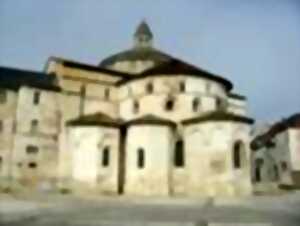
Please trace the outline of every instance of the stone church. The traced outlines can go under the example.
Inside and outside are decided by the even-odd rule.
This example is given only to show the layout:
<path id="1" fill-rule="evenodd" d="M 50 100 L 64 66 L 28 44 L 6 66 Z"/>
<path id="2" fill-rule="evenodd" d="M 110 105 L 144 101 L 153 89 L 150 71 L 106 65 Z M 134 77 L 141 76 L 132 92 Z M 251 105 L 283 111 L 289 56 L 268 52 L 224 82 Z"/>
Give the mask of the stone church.
<path id="1" fill-rule="evenodd" d="M 164 53 L 154 47 L 154 36 L 147 24 L 143 21 L 134 32 L 132 48 L 105 58 L 97 65 L 90 65 L 56 57 L 50 57 L 43 72 L 36 72 L 0 67 L 0 187 L 13 189 L 40 188 L 67 189 L 73 192 L 92 192 L 103 195 L 154 196 L 230 196 L 248 195 L 252 193 L 250 147 L 250 130 L 254 120 L 247 116 L 247 97 L 232 92 L 233 84 L 227 79 Z"/>

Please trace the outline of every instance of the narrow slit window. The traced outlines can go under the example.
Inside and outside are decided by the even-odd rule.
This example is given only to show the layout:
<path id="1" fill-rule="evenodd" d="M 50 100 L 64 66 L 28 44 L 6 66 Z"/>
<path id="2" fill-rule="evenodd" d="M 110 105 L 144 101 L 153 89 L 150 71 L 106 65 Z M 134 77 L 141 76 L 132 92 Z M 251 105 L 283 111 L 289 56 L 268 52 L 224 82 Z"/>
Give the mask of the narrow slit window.
<path id="1" fill-rule="evenodd" d="M 34 92 L 33 101 L 34 105 L 38 105 L 40 102 L 40 92 L 36 91 Z"/>
<path id="2" fill-rule="evenodd" d="M 174 159 L 174 163 L 176 167 L 184 167 L 185 158 L 184 153 L 183 141 L 181 140 L 180 140 L 176 142 L 175 147 Z"/>
<path id="3" fill-rule="evenodd" d="M 154 89 L 153 84 L 152 82 L 149 82 L 146 87 L 146 91 L 148 94 L 152 94 Z"/>
<path id="4" fill-rule="evenodd" d="M 222 105 L 222 100 L 220 98 L 216 98 L 216 107 L 219 111 L 221 109 Z"/>
<path id="5" fill-rule="evenodd" d="M 107 145 L 103 150 L 102 162 L 102 166 L 104 167 L 108 167 L 109 166 L 110 156 L 110 149 Z"/>
<path id="6" fill-rule="evenodd" d="M 137 114 L 139 111 L 139 102 L 135 100 L 133 103 L 133 113 Z"/>
<path id="7" fill-rule="evenodd" d="M 0 120 L 0 133 L 3 132 L 3 128 L 4 130 L 3 126 L 4 127 L 3 125 L 3 121 Z"/>
<path id="8" fill-rule="evenodd" d="M 38 120 L 35 119 L 31 121 L 31 130 L 32 132 L 36 132 L 38 129 Z"/>
<path id="9" fill-rule="evenodd" d="M 179 84 L 179 88 L 180 92 L 185 92 L 186 88 L 185 86 L 185 82 L 183 81 L 182 80 Z"/>
<path id="10" fill-rule="evenodd" d="M 256 166 L 255 169 L 255 181 L 257 182 L 261 182 L 261 173 L 260 166 Z"/>
<path id="11" fill-rule="evenodd" d="M 198 112 L 199 108 L 200 102 L 199 98 L 195 98 L 192 103 L 193 112 Z"/>
<path id="12" fill-rule="evenodd" d="M 3 163 L 3 159 L 1 155 L 0 157 L 0 172 L 2 171 Z"/>
<path id="13" fill-rule="evenodd" d="M 109 88 L 105 88 L 104 92 L 104 96 L 105 100 L 109 100 L 110 96 L 110 89 Z"/>
<path id="14" fill-rule="evenodd" d="M 233 164 L 235 169 L 240 169 L 242 166 L 242 161 L 244 153 L 241 152 L 244 152 L 243 143 L 240 141 L 236 141 L 238 142 L 235 142 L 233 149 Z"/>
<path id="15" fill-rule="evenodd" d="M 140 167 L 140 169 L 145 167 L 145 152 L 143 148 L 139 148 L 137 152 L 137 155 L 138 159 L 137 157 L 138 162 L 137 163 L 139 169 Z"/>

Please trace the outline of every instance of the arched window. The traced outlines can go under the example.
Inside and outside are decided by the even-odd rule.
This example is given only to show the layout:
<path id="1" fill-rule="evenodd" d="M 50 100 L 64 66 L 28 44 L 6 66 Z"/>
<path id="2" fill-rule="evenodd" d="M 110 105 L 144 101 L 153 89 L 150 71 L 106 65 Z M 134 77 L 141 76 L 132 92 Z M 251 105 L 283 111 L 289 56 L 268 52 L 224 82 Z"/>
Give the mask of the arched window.
<path id="1" fill-rule="evenodd" d="M 134 100 L 133 105 L 133 113 L 137 114 L 139 111 L 139 102 L 136 100 Z"/>
<path id="2" fill-rule="evenodd" d="M 168 111 L 172 111 L 174 108 L 174 100 L 172 99 L 168 99 L 165 104 L 165 110 Z"/>
<path id="3" fill-rule="evenodd" d="M 37 146 L 29 145 L 26 147 L 26 153 L 29 154 L 37 154 L 38 152 L 38 147 Z"/>
<path id="4" fill-rule="evenodd" d="M 243 159 L 244 161 L 245 155 L 244 144 L 240 141 L 238 141 L 234 143 L 233 152 L 233 165 L 235 169 L 238 169 L 242 167 Z"/>
<path id="5" fill-rule="evenodd" d="M 194 112 L 198 112 L 200 104 L 200 102 L 199 98 L 195 98 L 194 100 L 193 98 L 192 107 Z"/>
<path id="6" fill-rule="evenodd" d="M 110 154 L 110 148 L 111 147 L 105 146 L 103 150 L 102 162 L 102 166 L 105 167 L 109 166 Z"/>
<path id="7" fill-rule="evenodd" d="M 174 161 L 174 165 L 177 167 L 184 167 L 185 158 L 184 153 L 183 141 L 182 140 L 178 140 L 175 145 Z"/>
<path id="8" fill-rule="evenodd" d="M 105 100 L 108 100 L 110 96 L 110 89 L 109 88 L 105 88 L 104 92 L 104 96 Z"/>
<path id="9" fill-rule="evenodd" d="M 139 148 L 137 151 L 137 162 L 138 168 L 144 168 L 145 164 L 145 152 L 143 148 Z"/>
<path id="10" fill-rule="evenodd" d="M 260 158 L 256 158 L 258 159 L 255 159 L 255 165 L 254 163 L 255 173 L 255 180 L 253 181 L 257 182 L 260 182 L 261 180 L 261 168 L 262 168 L 264 163 L 264 159 Z"/>
<path id="11" fill-rule="evenodd" d="M 35 91 L 34 93 L 33 100 L 34 105 L 38 105 L 40 101 L 40 92 L 39 91 Z"/>
<path id="12" fill-rule="evenodd" d="M 153 83 L 151 82 L 149 82 L 146 87 L 146 92 L 149 94 L 153 93 L 153 88 L 154 90 Z"/>
<path id="13" fill-rule="evenodd" d="M 260 182 L 261 180 L 261 173 L 260 166 L 256 166 L 255 169 L 255 182 Z"/>
<path id="14" fill-rule="evenodd" d="M 185 82 L 183 81 L 182 80 L 179 84 L 179 88 L 180 92 L 185 92 L 185 88 L 186 90 L 185 86 Z"/>

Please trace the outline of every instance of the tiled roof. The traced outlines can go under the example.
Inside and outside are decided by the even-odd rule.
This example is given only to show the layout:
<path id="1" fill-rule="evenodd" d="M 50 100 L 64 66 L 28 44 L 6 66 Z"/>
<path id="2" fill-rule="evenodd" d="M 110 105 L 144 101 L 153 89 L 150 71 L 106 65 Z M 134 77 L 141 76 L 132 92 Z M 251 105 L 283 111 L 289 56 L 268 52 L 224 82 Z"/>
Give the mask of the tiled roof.
<path id="1" fill-rule="evenodd" d="M 124 123 L 124 125 L 128 126 L 133 125 L 163 125 L 175 127 L 176 125 L 176 123 L 170 120 L 163 118 L 150 114 L 148 114 L 135 119 L 130 120 Z"/>
<path id="2" fill-rule="evenodd" d="M 245 100 L 248 99 L 244 96 L 236 93 L 230 93 L 227 95 L 231 98 L 241 100 Z"/>
<path id="3" fill-rule="evenodd" d="M 60 89 L 56 84 L 56 76 L 54 75 L 50 75 L 43 73 L 17 69 L 5 67 L 0 67 L 0 87 L 1 87 L 17 91 L 21 86 L 27 86 L 36 88 L 41 89 L 57 91 L 61 90 Z"/>
<path id="4" fill-rule="evenodd" d="M 298 114 L 295 114 L 286 119 L 284 119 L 278 122 L 271 126 L 271 127 L 266 133 L 259 135 L 253 139 L 253 140 L 251 143 L 251 147 L 254 151 L 255 150 L 259 149 L 271 143 L 273 138 L 278 134 L 290 128 L 299 128 L 300 130 L 300 113 L 296 113 Z"/>
<path id="5" fill-rule="evenodd" d="M 255 121 L 251 118 L 245 117 L 246 116 L 237 115 L 232 113 L 220 111 L 214 111 L 206 114 L 191 118 L 192 119 L 183 120 L 182 123 L 183 125 L 187 125 L 196 123 L 200 123 L 210 121 L 231 121 L 244 123 L 249 124 L 253 124 L 254 122 Z"/>
<path id="6" fill-rule="evenodd" d="M 176 123 L 170 120 L 166 119 L 156 116 L 149 114 L 151 115 L 145 115 L 135 119 L 130 120 L 125 122 L 124 120 L 118 119 L 114 119 L 107 115 L 101 112 L 100 112 L 92 114 L 86 115 L 84 115 L 79 117 L 75 119 L 71 120 L 66 123 L 69 126 L 98 126 L 119 127 L 123 126 L 140 125 L 159 125 L 176 126 Z"/>
<path id="7" fill-rule="evenodd" d="M 122 121 L 119 119 L 114 119 L 103 113 L 99 112 L 97 113 L 86 115 L 84 115 L 72 120 L 69 120 L 67 123 L 68 126 L 96 126 L 98 125 L 103 126 L 114 127 L 118 127 L 121 125 Z"/>
<path id="8" fill-rule="evenodd" d="M 98 72 L 107 74 L 118 77 L 123 78 L 131 77 L 132 75 L 128 73 L 125 73 L 109 69 L 92 65 L 79 62 L 73 60 L 65 59 L 57 57 L 50 57 L 48 61 L 49 61 L 53 60 L 61 63 L 65 66 L 67 67 L 76 68 L 80 69 L 94 72 Z"/>
<path id="9" fill-rule="evenodd" d="M 122 84 L 131 81 L 151 76 L 155 76 L 168 75 L 172 76 L 185 75 L 194 76 L 204 78 L 211 80 L 213 80 L 222 84 L 228 89 L 226 90 L 231 90 L 233 86 L 231 82 L 224 78 L 218 76 L 214 74 L 197 67 L 180 60 L 174 58 L 170 60 L 153 67 L 141 73 L 137 76 L 132 77 L 121 81 L 117 84 Z"/>

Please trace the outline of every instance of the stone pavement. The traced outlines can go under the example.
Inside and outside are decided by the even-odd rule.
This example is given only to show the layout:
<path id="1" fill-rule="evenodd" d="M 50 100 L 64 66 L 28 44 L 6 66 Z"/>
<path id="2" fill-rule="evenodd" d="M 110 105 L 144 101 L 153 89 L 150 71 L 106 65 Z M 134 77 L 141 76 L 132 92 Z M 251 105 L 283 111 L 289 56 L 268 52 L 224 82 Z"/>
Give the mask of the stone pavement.
<path id="1" fill-rule="evenodd" d="M 0 196 L 0 225 L 3 226 L 47 226 L 54 225 L 61 226 L 65 225 L 74 226 L 86 226 L 90 225 L 109 226 L 125 226 L 129 225 L 138 226 L 180 226 L 239 226 L 237 225 L 246 226 L 254 225 L 263 226 L 271 225 L 278 226 L 300 226 L 300 193 L 276 197 L 257 197 L 245 199 L 218 199 L 214 200 L 208 199 L 153 199 L 137 198 L 133 199 L 125 198 L 107 198 L 93 197 L 83 198 L 70 196 L 54 195 L 42 195 L 39 197 L 4 197 Z"/>

